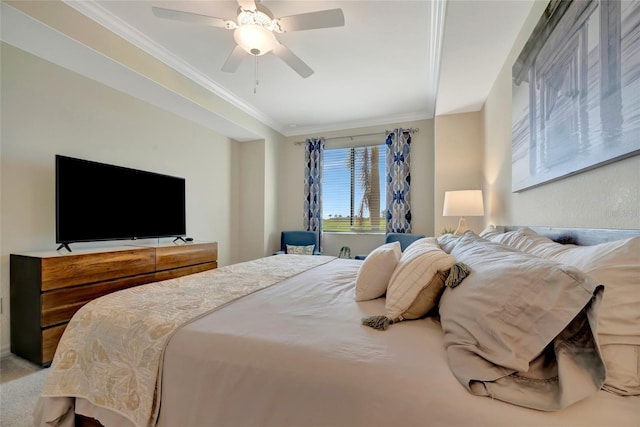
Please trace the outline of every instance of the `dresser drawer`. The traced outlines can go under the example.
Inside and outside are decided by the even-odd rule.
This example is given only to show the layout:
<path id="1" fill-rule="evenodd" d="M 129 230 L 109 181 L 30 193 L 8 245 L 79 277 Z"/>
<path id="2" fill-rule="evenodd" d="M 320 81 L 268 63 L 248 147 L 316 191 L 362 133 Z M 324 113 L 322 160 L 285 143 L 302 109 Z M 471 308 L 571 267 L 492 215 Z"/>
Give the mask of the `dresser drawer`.
<path id="1" fill-rule="evenodd" d="M 42 360 L 44 363 L 48 363 L 52 361 L 54 355 L 58 344 L 64 331 L 67 325 L 65 322 L 65 324 L 49 328 L 42 330 Z"/>
<path id="2" fill-rule="evenodd" d="M 217 261 L 217 243 L 189 243 L 180 245 L 160 247 L 156 248 L 156 270 L 159 271 L 171 269 L 198 264 L 214 262 Z"/>
<path id="3" fill-rule="evenodd" d="M 45 327 L 69 321 L 75 312 L 85 304 L 92 300 L 116 291 L 151 282 L 156 280 L 154 273 L 148 273 L 131 277 L 104 282 L 83 286 L 60 289 L 43 293 L 41 297 L 42 311 L 41 326 Z"/>
<path id="4" fill-rule="evenodd" d="M 168 270 L 160 271 L 155 274 L 155 281 L 159 281 L 166 280 L 209 270 L 217 268 L 217 262 L 212 262 L 208 263 L 199 264 L 194 266 L 190 266 Z"/>
<path id="5" fill-rule="evenodd" d="M 136 248 L 129 250 L 122 250 L 87 254 L 69 255 L 61 257 L 42 258 L 41 263 L 42 284 L 40 288 L 44 291 L 68 287 L 81 284 L 91 283 L 140 274 L 155 272 L 155 250 L 151 248 Z"/>

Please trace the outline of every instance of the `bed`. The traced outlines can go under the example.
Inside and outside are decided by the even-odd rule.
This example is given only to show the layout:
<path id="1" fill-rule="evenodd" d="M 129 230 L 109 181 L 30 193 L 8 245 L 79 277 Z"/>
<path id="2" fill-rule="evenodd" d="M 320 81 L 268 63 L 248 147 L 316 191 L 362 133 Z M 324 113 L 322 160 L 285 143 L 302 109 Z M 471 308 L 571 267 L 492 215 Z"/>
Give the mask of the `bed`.
<path id="1" fill-rule="evenodd" d="M 370 285 L 377 281 L 396 283 L 403 255 L 392 246 L 375 250 L 385 257 L 367 257 L 373 268 L 368 277 L 362 270 L 366 262 L 322 256 L 278 255 L 118 292 L 90 303 L 77 313 L 62 338 L 35 413 L 37 425 L 172 426 L 374 426 L 383 425 L 478 426 L 640 426 L 640 299 L 640 230 L 602 230 L 498 228 L 462 237 L 444 236 L 427 250 L 438 259 L 425 265 L 424 272 L 441 263 L 451 277 L 451 260 L 471 270 L 454 284 L 446 281 L 441 268 L 428 276 L 442 286 L 425 315 L 389 314 L 394 293 L 372 299 Z M 511 265 L 562 270 L 556 289 L 566 286 L 569 291 L 548 294 L 538 303 L 552 305 L 562 326 L 528 338 L 529 365 L 519 369 L 521 354 L 488 350 L 487 341 L 497 340 L 498 347 L 519 341 L 528 333 L 516 322 L 504 322 L 504 315 L 514 315 L 507 309 L 503 310 L 504 336 L 496 333 L 490 317 L 473 313 L 488 298 L 490 286 L 477 295 L 479 277 L 495 277 Z M 577 254 L 563 252 L 542 234 L 547 234 L 564 243 L 588 243 L 594 250 Z M 391 320 L 382 331 L 363 325 L 363 320 L 379 317 Z M 485 341 L 463 321 L 464 316 L 492 333 Z M 517 304 L 529 304 L 536 297 L 517 291 Z M 521 375 L 536 368 L 536 374 L 552 372 L 554 380 Z M 619 292 L 615 283 L 600 283 L 611 276 L 626 281 Z M 384 266 L 389 253 L 396 255 L 395 267 Z M 535 324 L 548 325 L 548 315 L 538 315 Z M 569 263 L 587 262 L 585 273 Z M 606 262 L 622 262 L 613 272 Z M 506 251 L 487 255 L 485 249 Z M 406 277 L 417 277 L 413 269 Z M 491 283 L 508 283 L 502 278 Z"/>

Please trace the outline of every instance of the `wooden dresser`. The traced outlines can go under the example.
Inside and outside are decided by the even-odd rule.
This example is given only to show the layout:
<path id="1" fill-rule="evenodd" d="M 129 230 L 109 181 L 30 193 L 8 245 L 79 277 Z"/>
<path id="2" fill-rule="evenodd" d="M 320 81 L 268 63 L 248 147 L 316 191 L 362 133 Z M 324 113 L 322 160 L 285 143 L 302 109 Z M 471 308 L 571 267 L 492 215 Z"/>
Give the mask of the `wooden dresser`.
<path id="1" fill-rule="evenodd" d="M 39 365 L 47 366 L 51 363 L 59 340 L 68 322 L 76 311 L 85 304 L 96 298 L 115 291 L 156 281 L 169 279 L 216 268 L 217 264 L 217 243 L 195 243 L 169 244 L 151 247 L 126 246 L 88 250 L 79 250 L 71 253 L 47 252 L 16 254 L 10 254 L 11 352 Z"/>

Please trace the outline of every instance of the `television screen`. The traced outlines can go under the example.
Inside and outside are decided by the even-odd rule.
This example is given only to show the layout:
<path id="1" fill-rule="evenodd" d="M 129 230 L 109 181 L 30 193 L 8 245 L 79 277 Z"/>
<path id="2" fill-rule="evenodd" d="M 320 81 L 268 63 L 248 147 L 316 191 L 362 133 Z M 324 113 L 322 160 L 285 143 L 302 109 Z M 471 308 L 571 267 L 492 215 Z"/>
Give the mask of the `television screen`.
<path id="1" fill-rule="evenodd" d="M 176 237 L 186 235 L 185 194 L 185 179 L 166 175 L 85 160 L 60 155 L 56 155 L 56 243 L 65 243 L 105 240 L 130 239 L 164 237 Z"/>

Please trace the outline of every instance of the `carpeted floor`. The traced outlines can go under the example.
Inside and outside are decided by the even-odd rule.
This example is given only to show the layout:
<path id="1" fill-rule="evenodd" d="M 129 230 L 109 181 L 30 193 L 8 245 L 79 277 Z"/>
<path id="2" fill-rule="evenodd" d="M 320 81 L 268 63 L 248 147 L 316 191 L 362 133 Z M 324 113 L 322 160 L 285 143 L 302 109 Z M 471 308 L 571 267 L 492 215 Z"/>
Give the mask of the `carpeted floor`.
<path id="1" fill-rule="evenodd" d="M 46 378 L 47 369 L 42 368 L 18 357 L 13 355 L 9 355 L 0 359 L 0 426 L 5 427 L 33 427 L 33 420 L 32 413 Z"/>

